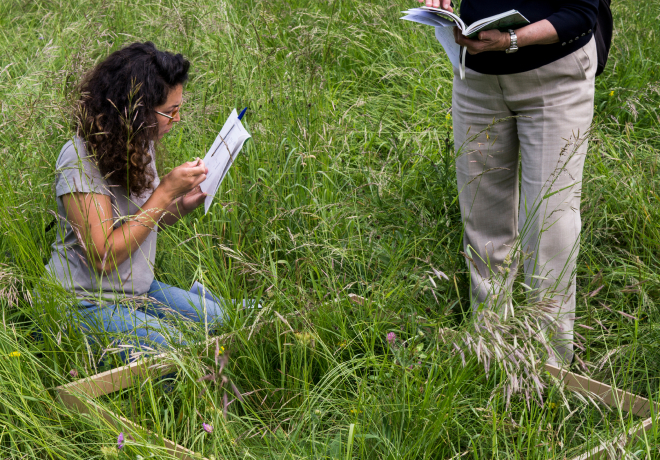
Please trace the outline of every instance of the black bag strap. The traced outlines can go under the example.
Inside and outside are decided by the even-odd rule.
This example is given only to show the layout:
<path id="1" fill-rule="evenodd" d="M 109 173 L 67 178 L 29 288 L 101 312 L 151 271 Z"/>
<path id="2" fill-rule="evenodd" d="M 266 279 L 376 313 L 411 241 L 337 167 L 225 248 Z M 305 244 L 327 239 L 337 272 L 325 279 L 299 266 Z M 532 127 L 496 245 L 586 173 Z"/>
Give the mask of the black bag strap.
<path id="1" fill-rule="evenodd" d="M 53 218 L 46 226 L 44 230 L 44 233 L 46 233 L 53 229 L 56 225 L 57 223 L 57 219 L 55 218 Z"/>
<path id="2" fill-rule="evenodd" d="M 611 0 L 599 0 L 599 6 L 597 20 L 594 30 L 594 37 L 596 42 L 598 63 L 597 66 L 596 76 L 602 75 L 607 62 L 611 44 L 613 29 L 613 18 L 611 10 Z"/>

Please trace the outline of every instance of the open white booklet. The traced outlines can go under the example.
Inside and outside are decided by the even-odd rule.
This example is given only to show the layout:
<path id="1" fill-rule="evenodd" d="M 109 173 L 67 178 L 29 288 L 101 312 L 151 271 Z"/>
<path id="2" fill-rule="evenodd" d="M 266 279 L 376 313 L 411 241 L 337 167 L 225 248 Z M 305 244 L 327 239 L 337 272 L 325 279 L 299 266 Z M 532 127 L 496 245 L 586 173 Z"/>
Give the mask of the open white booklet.
<path id="1" fill-rule="evenodd" d="M 225 123 L 205 157 L 204 162 L 209 171 L 206 178 L 200 185 L 203 192 L 207 194 L 205 201 L 205 214 L 208 213 L 209 208 L 218 189 L 232 164 L 244 145 L 245 141 L 251 137 L 242 124 L 235 109 L 234 109 Z"/>
<path id="2" fill-rule="evenodd" d="M 435 27 L 435 36 L 445 50 L 453 66 L 459 69 L 461 78 L 464 79 L 465 47 L 461 52 L 461 48 L 455 41 L 452 26 L 456 26 L 461 30 L 463 35 L 469 38 L 475 38 L 480 31 L 495 29 L 507 29 L 530 23 L 523 15 L 516 10 L 510 10 L 503 13 L 479 20 L 468 26 L 455 14 L 442 9 L 423 6 L 419 8 L 414 8 L 404 12 L 405 16 L 402 19 Z"/>

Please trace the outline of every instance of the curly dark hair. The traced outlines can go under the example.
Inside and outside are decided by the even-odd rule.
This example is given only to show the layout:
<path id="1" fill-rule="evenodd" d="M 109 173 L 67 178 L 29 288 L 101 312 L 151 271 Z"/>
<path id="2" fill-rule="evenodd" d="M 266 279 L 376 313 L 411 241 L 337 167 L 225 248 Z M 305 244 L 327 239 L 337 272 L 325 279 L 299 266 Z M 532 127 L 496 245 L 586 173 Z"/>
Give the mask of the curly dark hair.
<path id="1" fill-rule="evenodd" d="M 77 132 L 85 139 L 88 152 L 94 157 L 101 173 L 112 183 L 125 187 L 129 195 L 140 196 L 152 189 L 155 173 L 150 166 L 151 160 L 150 148 L 158 142 L 158 127 L 154 107 L 164 104 L 171 89 L 187 81 L 190 63 L 181 55 L 158 50 L 152 42 L 136 42 L 112 53 L 85 76 L 79 86 L 80 96 L 77 113 Z"/>

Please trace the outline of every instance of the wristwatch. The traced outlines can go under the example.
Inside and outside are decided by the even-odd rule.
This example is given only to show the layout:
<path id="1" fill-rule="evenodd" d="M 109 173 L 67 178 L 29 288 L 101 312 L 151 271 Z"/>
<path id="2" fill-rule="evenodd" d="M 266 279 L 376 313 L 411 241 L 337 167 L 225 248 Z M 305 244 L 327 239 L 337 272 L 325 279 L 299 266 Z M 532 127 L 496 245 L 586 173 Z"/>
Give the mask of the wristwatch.
<path id="1" fill-rule="evenodd" d="M 513 30 L 509 29 L 510 37 L 510 47 L 504 51 L 508 54 L 518 52 L 517 37 Z"/>

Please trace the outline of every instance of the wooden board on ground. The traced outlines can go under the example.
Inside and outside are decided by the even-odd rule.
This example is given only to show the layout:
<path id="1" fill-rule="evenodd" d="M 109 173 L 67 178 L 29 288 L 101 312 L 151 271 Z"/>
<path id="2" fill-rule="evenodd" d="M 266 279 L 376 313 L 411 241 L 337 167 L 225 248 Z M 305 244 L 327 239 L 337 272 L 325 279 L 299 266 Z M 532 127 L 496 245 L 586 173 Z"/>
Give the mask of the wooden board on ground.
<path id="1" fill-rule="evenodd" d="M 57 388 L 58 393 L 66 392 L 70 393 L 83 394 L 92 399 L 101 396 L 133 386 L 136 380 L 140 380 L 150 375 L 160 376 L 175 369 L 175 364 L 166 365 L 150 372 L 150 368 L 159 364 L 168 355 L 164 354 L 160 354 L 148 359 L 139 360 L 130 364 L 75 381 Z"/>
<path id="2" fill-rule="evenodd" d="M 559 380 L 564 382 L 567 387 L 573 390 L 586 394 L 593 394 L 597 396 L 606 404 L 612 407 L 617 407 L 626 412 L 630 412 L 635 415 L 645 417 L 650 416 L 651 410 L 649 401 L 644 398 L 622 390 L 617 389 L 598 381 L 546 364 L 545 367 L 548 372 Z"/>
<path id="3" fill-rule="evenodd" d="M 161 440 L 166 450 L 176 457 L 182 460 L 193 460 L 194 452 L 165 438 L 160 437 L 154 433 L 129 420 L 110 411 L 95 403 L 92 399 L 117 391 L 131 387 L 139 383 L 147 376 L 160 376 L 175 369 L 175 363 L 165 362 L 166 354 L 160 354 L 149 359 L 145 359 L 54 388 L 66 407 L 75 409 L 81 413 L 89 413 L 94 410 L 105 419 L 111 425 L 119 424 L 126 433 L 132 433 L 141 438 L 143 433 Z"/>
<path id="4" fill-rule="evenodd" d="M 160 354 L 149 359 L 145 359 L 64 385 L 55 389 L 65 405 L 70 408 L 74 408 L 83 413 L 88 413 L 92 407 L 111 424 L 120 423 L 128 432 L 132 431 L 138 434 L 144 432 L 158 438 L 155 434 L 125 418 L 117 415 L 93 402 L 94 398 L 134 386 L 142 379 L 151 375 L 159 376 L 174 370 L 177 365 L 166 361 L 167 354 Z M 553 376 L 564 383 L 567 388 L 584 394 L 595 395 L 608 405 L 639 416 L 649 416 L 651 411 L 650 402 L 646 399 L 628 392 L 614 388 L 601 382 L 546 364 L 545 369 Z M 610 442 L 604 443 L 572 460 L 594 460 L 607 458 L 608 452 L 626 444 L 629 440 L 637 438 L 652 426 L 653 419 L 649 418 L 634 427 L 627 433 Z M 166 449 L 178 458 L 184 460 L 193 459 L 193 452 L 165 438 L 160 438 Z M 215 338 L 207 343 L 206 351 L 211 343 L 219 339 Z"/>
<path id="5" fill-rule="evenodd" d="M 111 425 L 119 425 L 126 434 L 131 433 L 134 437 L 139 438 L 144 437 L 145 434 L 159 439 L 163 442 L 164 448 L 177 458 L 183 460 L 193 460 L 200 457 L 194 457 L 194 452 L 165 438 L 163 438 L 135 423 L 125 418 L 114 413 L 90 400 L 86 401 L 76 395 L 68 393 L 64 390 L 59 393 L 62 400 L 65 405 L 70 408 L 76 408 L 79 412 L 84 413 L 95 412 L 106 420 Z"/>
<path id="6" fill-rule="evenodd" d="M 101 396 L 117 391 L 131 387 L 138 381 L 148 376 L 153 376 L 158 377 L 176 370 L 176 363 L 166 361 L 168 354 L 163 353 L 150 357 L 141 359 L 129 364 L 119 367 L 85 378 L 84 378 L 56 388 L 59 394 L 62 390 L 72 393 L 83 394 L 92 399 Z M 208 354 L 210 346 L 225 338 L 225 335 L 212 338 L 206 342 L 204 351 Z"/>
<path id="7" fill-rule="evenodd" d="M 640 396 L 614 388 L 601 382 L 546 364 L 545 369 L 556 378 L 564 383 L 567 388 L 584 394 L 595 395 L 606 404 L 637 416 L 649 417 L 651 410 L 650 401 Z M 635 426 L 625 433 L 613 440 L 602 443 L 598 446 L 572 459 L 573 460 L 618 460 L 621 454 L 621 450 L 628 444 L 641 436 L 652 427 L 654 418 L 650 417 Z"/>
<path id="8" fill-rule="evenodd" d="M 621 451 L 626 445 L 635 440 L 642 437 L 643 433 L 651 428 L 653 424 L 653 418 L 649 418 L 630 429 L 627 434 L 623 434 L 614 440 L 602 443 L 597 447 L 579 456 L 572 459 L 573 460 L 607 460 L 605 459 L 618 460 L 621 456 Z"/>

